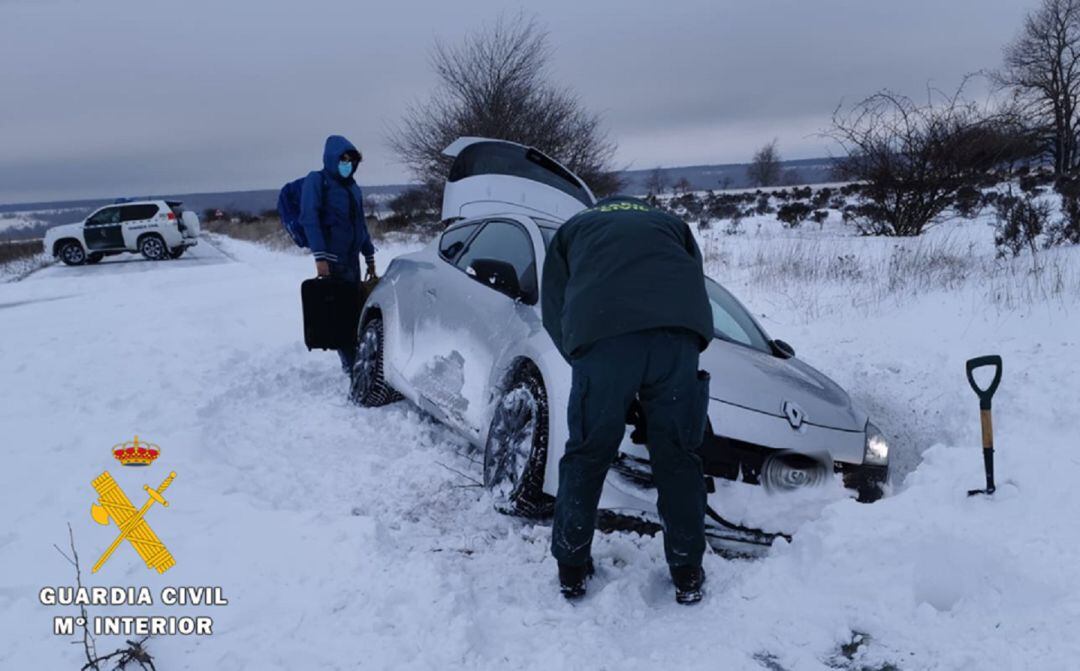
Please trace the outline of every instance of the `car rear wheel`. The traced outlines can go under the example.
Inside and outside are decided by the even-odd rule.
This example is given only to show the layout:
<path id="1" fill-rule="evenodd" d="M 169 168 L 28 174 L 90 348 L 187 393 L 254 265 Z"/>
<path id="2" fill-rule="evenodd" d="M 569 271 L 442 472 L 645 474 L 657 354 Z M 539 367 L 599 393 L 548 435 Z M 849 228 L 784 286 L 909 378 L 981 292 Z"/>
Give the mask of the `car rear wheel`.
<path id="1" fill-rule="evenodd" d="M 169 251 L 169 257 L 172 259 L 179 259 L 185 252 L 187 247 L 182 246 L 174 248 Z"/>
<path id="2" fill-rule="evenodd" d="M 554 509 L 554 498 L 543 492 L 543 486 L 548 444 L 548 399 L 541 377 L 535 369 L 526 366 L 517 372 L 498 401 L 489 429 L 484 452 L 484 486 L 494 495 L 496 507 L 500 512 L 534 518 L 550 516 Z"/>
<path id="3" fill-rule="evenodd" d="M 373 318 L 365 324 L 358 338 L 355 360 L 351 372 L 350 401 L 364 407 L 375 407 L 385 405 L 401 399 L 401 395 L 389 386 L 384 377 L 383 358 L 383 327 L 381 318 Z"/>
<path id="4" fill-rule="evenodd" d="M 167 258 L 168 254 L 168 250 L 163 240 L 160 236 L 153 234 L 148 234 L 139 239 L 138 246 L 138 250 L 146 259 L 155 261 Z"/>
<path id="5" fill-rule="evenodd" d="M 58 256 L 64 264 L 71 266 L 76 266 L 84 264 L 87 260 L 87 255 L 85 250 L 80 243 L 74 240 L 63 242 L 58 251 Z"/>

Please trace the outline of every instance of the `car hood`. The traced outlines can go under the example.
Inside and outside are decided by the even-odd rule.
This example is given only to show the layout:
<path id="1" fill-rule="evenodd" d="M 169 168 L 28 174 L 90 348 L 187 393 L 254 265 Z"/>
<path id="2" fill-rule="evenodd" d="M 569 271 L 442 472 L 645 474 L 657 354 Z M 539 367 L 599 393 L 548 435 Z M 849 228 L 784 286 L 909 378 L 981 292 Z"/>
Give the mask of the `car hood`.
<path id="1" fill-rule="evenodd" d="M 52 227 L 46 230 L 43 238 L 46 240 L 54 239 L 62 235 L 77 233 L 82 223 L 72 223 L 70 224 L 65 224 Z"/>
<path id="2" fill-rule="evenodd" d="M 847 393 L 825 375 L 795 358 L 783 359 L 748 347 L 714 338 L 710 345 L 701 355 L 701 367 L 711 374 L 710 397 L 718 401 L 786 419 L 784 404 L 794 404 L 802 410 L 805 423 L 826 428 L 855 431 L 863 431 L 867 417 L 853 405 Z"/>

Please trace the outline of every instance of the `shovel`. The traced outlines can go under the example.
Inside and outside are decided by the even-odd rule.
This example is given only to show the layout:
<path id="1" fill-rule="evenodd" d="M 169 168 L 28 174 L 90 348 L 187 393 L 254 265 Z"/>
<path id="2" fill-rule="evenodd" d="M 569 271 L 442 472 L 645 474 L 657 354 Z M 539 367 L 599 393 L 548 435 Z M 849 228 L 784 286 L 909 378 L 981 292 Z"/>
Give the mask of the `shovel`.
<path id="1" fill-rule="evenodd" d="M 986 480 L 986 488 L 969 490 L 967 495 L 985 494 L 990 495 L 994 493 L 996 489 L 994 481 L 993 438 L 991 407 L 992 398 L 1001 380 L 1002 372 L 1002 358 L 998 355 L 990 355 L 973 358 L 966 362 L 966 370 L 969 383 L 979 399 L 983 452 Z M 985 389 L 979 387 L 973 375 L 973 370 L 992 365 L 995 369 L 993 379 Z"/>

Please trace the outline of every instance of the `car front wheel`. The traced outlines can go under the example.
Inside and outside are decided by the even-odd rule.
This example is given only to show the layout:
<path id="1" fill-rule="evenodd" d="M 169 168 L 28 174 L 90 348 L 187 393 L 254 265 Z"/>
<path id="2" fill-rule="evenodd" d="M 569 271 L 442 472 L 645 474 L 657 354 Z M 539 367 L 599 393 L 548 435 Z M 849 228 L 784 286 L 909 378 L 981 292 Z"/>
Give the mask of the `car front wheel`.
<path id="1" fill-rule="evenodd" d="M 484 486 L 493 493 L 496 507 L 500 512 L 534 518 L 549 517 L 554 509 L 554 498 L 542 491 L 546 465 L 548 441 L 548 399 L 541 377 L 535 369 L 528 367 L 517 372 L 498 401 L 489 429 L 484 452 Z"/>
<path id="2" fill-rule="evenodd" d="M 350 401 L 364 407 L 375 407 L 385 405 L 401 399 L 401 395 L 389 386 L 384 377 L 383 323 L 381 319 L 375 318 L 366 323 L 358 338 L 355 360 L 351 372 Z"/>
<path id="3" fill-rule="evenodd" d="M 148 234 L 139 240 L 138 247 L 139 251 L 146 259 L 155 261 L 167 258 L 168 254 L 167 248 L 163 240 L 158 235 Z"/>
<path id="4" fill-rule="evenodd" d="M 76 266 L 84 264 L 88 258 L 85 250 L 79 242 L 71 240 L 62 244 L 58 251 L 58 256 L 64 264 L 71 266 Z"/>

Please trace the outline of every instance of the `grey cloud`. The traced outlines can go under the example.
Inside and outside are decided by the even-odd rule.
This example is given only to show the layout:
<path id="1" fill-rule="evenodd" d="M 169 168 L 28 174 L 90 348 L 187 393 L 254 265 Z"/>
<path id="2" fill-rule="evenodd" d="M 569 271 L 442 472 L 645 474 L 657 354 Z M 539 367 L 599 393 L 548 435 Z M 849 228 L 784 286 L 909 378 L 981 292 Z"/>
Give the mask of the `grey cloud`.
<path id="1" fill-rule="evenodd" d="M 401 182 L 408 177 L 382 142 L 383 134 L 410 101 L 425 97 L 432 84 L 426 53 L 436 36 L 451 41 L 515 5 L 491 0 L 461 3 L 413 0 L 389 3 L 324 2 L 115 0 L 104 2 L 0 2 L 0 90 L 0 202 L 139 193 L 269 188 L 318 165 L 323 137 L 332 132 L 344 133 L 365 149 L 362 179 L 370 183 Z M 884 87 L 919 95 L 928 81 L 951 88 L 968 72 L 997 65 L 1001 49 L 1034 1 L 996 0 L 873 2 L 851 0 L 732 2 L 688 0 L 682 2 L 550 0 L 542 5 L 519 4 L 548 27 L 555 50 L 550 73 L 604 115 L 612 135 L 620 144 L 619 163 L 636 167 L 745 160 L 755 146 L 777 136 L 785 156 L 823 155 L 826 143 L 814 135 L 840 100 L 857 98 Z"/>

